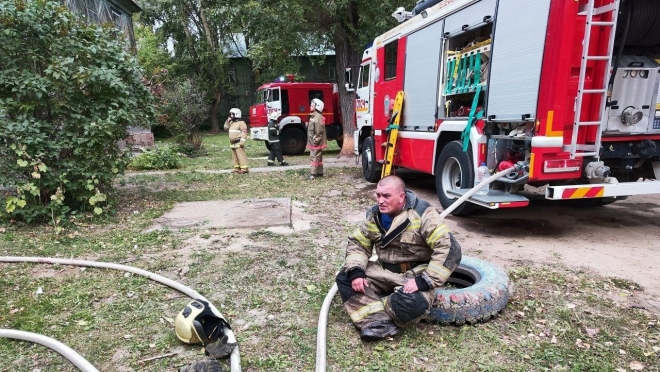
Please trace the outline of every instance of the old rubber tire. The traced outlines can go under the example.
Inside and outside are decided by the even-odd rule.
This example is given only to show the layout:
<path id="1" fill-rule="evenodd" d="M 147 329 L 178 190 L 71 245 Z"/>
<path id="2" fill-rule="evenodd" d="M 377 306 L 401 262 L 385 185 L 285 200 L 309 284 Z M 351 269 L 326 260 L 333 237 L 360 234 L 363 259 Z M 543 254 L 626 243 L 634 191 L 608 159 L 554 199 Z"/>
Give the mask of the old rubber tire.
<path id="1" fill-rule="evenodd" d="M 379 181 L 381 177 L 382 163 L 376 162 L 374 158 L 375 155 L 373 137 L 369 137 L 364 140 L 362 147 L 362 152 L 361 156 L 362 164 L 363 175 L 366 181 L 370 182 L 375 183 Z"/>
<path id="2" fill-rule="evenodd" d="M 435 170 L 436 185 L 436 189 L 441 206 L 446 209 L 458 198 L 445 192 L 451 189 L 472 188 L 474 181 L 474 173 L 472 157 L 470 148 L 464 153 L 461 141 L 452 141 L 443 148 L 437 159 Z M 476 205 L 466 201 L 456 208 L 451 214 L 457 216 L 470 214 L 476 209 Z"/>
<path id="3" fill-rule="evenodd" d="M 299 155 L 303 153 L 306 147 L 307 139 L 305 133 L 299 128 L 285 128 L 280 136 L 280 142 L 283 154 L 286 155 Z"/>
<path id="4" fill-rule="evenodd" d="M 507 305 L 510 294 L 509 276 L 500 268 L 479 258 L 463 256 L 460 264 L 450 277 L 448 283 L 457 288 L 447 289 L 439 288 L 435 290 L 435 301 L 426 320 L 444 325 L 461 325 L 486 321 L 497 315 Z"/>

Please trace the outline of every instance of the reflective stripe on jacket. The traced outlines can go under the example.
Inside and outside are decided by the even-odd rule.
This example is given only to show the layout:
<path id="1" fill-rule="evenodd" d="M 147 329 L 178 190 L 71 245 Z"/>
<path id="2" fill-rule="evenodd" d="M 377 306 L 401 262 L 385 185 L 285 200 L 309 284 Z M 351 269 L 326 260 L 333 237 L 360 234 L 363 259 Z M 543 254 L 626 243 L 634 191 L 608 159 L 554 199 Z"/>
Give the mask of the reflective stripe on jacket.
<path id="1" fill-rule="evenodd" d="M 435 208 L 423 200 L 417 198 L 412 191 L 406 190 L 406 203 L 404 209 L 394 217 L 389 229 L 385 231 L 380 221 L 380 213 L 376 205 L 368 211 L 364 222 L 349 237 L 344 268 L 348 273 L 352 269 L 359 268 L 366 272 L 367 262 L 375 251 L 380 262 L 388 264 L 396 264 L 410 262 L 428 262 L 428 266 L 422 265 L 415 269 L 415 273 L 419 273 L 430 288 L 436 288 L 444 284 L 460 261 L 461 257 L 461 248 L 451 234 L 448 227 L 440 217 Z"/>

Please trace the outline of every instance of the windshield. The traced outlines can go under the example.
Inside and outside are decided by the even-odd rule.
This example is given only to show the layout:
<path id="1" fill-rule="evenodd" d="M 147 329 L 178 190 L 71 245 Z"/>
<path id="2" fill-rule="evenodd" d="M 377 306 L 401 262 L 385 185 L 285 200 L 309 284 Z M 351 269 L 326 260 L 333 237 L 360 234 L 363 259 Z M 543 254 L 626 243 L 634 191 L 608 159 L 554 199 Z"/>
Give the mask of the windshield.
<path id="1" fill-rule="evenodd" d="M 256 102 L 265 102 L 268 90 L 266 89 L 261 89 L 256 92 Z"/>

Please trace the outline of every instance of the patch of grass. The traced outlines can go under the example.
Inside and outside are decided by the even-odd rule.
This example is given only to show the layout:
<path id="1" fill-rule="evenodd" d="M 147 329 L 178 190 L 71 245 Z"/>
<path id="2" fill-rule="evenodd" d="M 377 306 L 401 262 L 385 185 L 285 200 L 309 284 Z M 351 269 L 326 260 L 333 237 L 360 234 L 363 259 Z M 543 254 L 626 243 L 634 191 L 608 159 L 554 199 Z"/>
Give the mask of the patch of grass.
<path id="1" fill-rule="evenodd" d="M 121 263 L 148 270 L 188 285 L 211 300 L 229 320 L 240 342 L 243 371 L 314 371 L 318 312 L 344 258 L 346 237 L 358 224 L 345 221 L 346 214 L 361 214 L 374 202 L 367 197 L 369 189 L 356 190 L 355 183 L 362 182 L 360 168 L 332 168 L 325 179 L 306 181 L 307 170 L 251 174 L 247 177 L 197 172 L 185 172 L 127 177 L 120 191 L 121 206 L 117 214 L 100 220 L 81 219 L 58 236 L 50 226 L 11 226 L 0 241 L 0 250 L 8 255 L 68 257 Z M 596 371 L 630 370 L 630 362 L 644 363 L 645 371 L 657 371 L 660 334 L 657 315 L 619 305 L 611 299 L 626 293 L 636 284 L 554 266 L 539 267 L 520 265 L 509 271 L 515 290 L 504 313 L 488 323 L 457 327 L 445 327 L 421 322 L 390 341 L 362 344 L 337 295 L 330 307 L 327 344 L 328 371 Z M 0 264 L 0 327 L 38 332 L 62 341 L 88 359 L 100 370 L 173 371 L 186 364 L 203 359 L 200 347 L 184 345 L 175 337 L 171 321 L 190 299 L 172 289 L 142 277 L 111 270 L 25 263 L 21 264 Z M 172 230 L 144 232 L 153 219 L 179 201 L 265 198 L 288 197 L 307 214 L 312 228 L 291 234 L 277 234 L 264 229 Z M 0 371 L 78 371 L 75 367 L 54 352 L 22 342 L 0 339 Z M 227 249 L 237 238 L 249 240 L 240 250 Z M 172 356 L 140 364 L 143 359 L 175 352 Z M 328 196 L 328 190 L 339 190 L 339 196 Z M 190 269 L 182 276 L 183 266 Z M 213 153 L 211 143 L 204 144 Z M 40 286 L 44 294 L 35 294 Z"/>

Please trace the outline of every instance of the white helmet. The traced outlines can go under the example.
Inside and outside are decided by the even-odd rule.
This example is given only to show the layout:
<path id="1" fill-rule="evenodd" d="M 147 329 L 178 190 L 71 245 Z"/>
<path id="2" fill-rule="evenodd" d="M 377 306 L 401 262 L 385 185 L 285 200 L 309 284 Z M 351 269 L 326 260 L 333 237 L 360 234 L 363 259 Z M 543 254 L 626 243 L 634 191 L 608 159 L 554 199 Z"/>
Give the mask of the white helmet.
<path id="1" fill-rule="evenodd" d="M 268 115 L 269 120 L 276 121 L 278 120 L 281 115 L 280 115 L 279 111 L 274 111 Z"/>
<path id="2" fill-rule="evenodd" d="M 240 118 L 241 118 L 241 110 L 237 108 L 234 108 L 230 109 L 230 117 L 233 113 L 233 117 L 237 119 Z"/>
<path id="3" fill-rule="evenodd" d="M 320 112 L 322 112 L 324 107 L 324 102 L 317 98 L 315 98 L 310 102 L 315 105 L 316 110 L 317 110 Z"/>
<path id="4" fill-rule="evenodd" d="M 201 300 L 193 300 L 187 304 L 183 310 L 176 317 L 174 323 L 176 336 L 185 343 L 190 344 L 196 344 L 201 343 L 205 344 L 213 342 L 224 335 L 225 326 L 230 329 L 229 324 L 220 316 L 213 311 L 208 302 Z"/>

